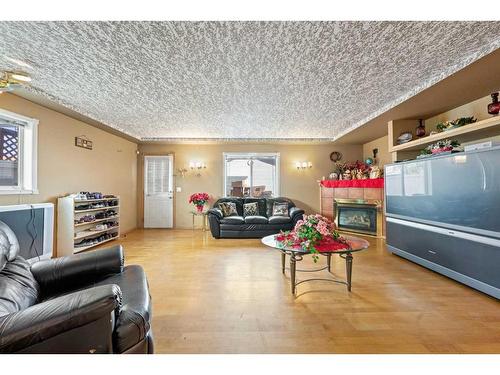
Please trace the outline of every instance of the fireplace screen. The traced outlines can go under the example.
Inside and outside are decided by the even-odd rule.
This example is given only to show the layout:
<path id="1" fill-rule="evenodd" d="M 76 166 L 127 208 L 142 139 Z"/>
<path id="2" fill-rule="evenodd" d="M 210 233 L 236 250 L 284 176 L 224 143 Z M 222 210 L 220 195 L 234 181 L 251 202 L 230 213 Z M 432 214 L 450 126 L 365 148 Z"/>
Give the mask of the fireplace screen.
<path id="1" fill-rule="evenodd" d="M 377 209 L 375 206 L 363 205 L 349 206 L 351 205 L 337 205 L 337 225 L 340 230 L 344 229 L 345 230 L 363 233 L 373 234 L 377 234 Z"/>

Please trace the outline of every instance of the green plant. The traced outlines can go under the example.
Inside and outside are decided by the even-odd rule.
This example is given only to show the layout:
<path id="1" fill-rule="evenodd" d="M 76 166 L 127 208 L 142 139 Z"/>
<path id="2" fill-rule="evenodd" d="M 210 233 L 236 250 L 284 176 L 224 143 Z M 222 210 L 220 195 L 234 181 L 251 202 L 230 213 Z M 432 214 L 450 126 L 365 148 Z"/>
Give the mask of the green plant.
<path id="1" fill-rule="evenodd" d="M 437 131 L 441 132 L 452 129 L 453 128 L 459 127 L 473 123 L 477 121 L 473 116 L 469 117 L 462 117 L 452 121 L 441 122 L 436 125 Z"/>

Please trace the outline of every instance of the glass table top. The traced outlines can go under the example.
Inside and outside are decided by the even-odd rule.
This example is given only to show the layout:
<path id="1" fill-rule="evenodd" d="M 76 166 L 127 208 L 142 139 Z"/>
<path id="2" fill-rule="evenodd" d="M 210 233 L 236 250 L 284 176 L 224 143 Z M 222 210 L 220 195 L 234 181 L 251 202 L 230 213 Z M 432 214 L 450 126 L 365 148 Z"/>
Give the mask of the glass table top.
<path id="1" fill-rule="evenodd" d="M 347 235 L 342 235 L 348 242 L 351 248 L 332 251 L 328 252 L 329 253 L 343 254 L 344 253 L 360 251 L 365 249 L 369 247 L 369 242 L 361 238 L 353 236 Z M 276 235 L 270 235 L 261 239 L 262 243 L 267 246 L 282 251 L 288 251 L 297 253 L 306 254 L 310 252 L 301 248 L 293 247 L 286 247 L 284 246 L 276 240 Z"/>

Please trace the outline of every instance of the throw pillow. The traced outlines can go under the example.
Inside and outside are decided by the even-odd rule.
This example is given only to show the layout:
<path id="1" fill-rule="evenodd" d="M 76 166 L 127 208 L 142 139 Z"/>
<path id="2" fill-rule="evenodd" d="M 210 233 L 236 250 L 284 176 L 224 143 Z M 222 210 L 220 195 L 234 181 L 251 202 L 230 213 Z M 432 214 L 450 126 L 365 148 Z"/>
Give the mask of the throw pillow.
<path id="1" fill-rule="evenodd" d="M 275 216 L 289 216 L 288 207 L 288 203 L 284 202 L 285 203 L 280 203 L 276 202 L 273 204 L 273 208 L 272 215 Z"/>
<path id="2" fill-rule="evenodd" d="M 232 202 L 222 202 L 224 203 L 220 203 L 219 206 L 222 212 L 224 217 L 233 216 L 238 216 L 237 210 L 236 208 L 236 204 Z"/>
<path id="3" fill-rule="evenodd" d="M 244 216 L 246 217 L 249 216 L 258 216 L 259 214 L 258 210 L 258 206 L 257 202 L 253 202 L 255 203 L 247 203 L 243 205 Z"/>

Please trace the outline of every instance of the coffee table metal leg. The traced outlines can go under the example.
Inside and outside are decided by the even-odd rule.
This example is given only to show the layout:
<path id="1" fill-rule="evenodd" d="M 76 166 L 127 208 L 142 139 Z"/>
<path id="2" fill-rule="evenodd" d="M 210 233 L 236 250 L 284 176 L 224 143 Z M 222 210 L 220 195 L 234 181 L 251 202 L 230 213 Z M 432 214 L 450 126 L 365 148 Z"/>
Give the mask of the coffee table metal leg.
<path id="1" fill-rule="evenodd" d="M 352 271 L 352 269 L 353 257 L 351 253 L 347 253 L 346 258 L 345 256 L 346 263 L 346 267 L 347 285 L 347 289 L 350 293 L 351 289 Z"/>
<path id="2" fill-rule="evenodd" d="M 285 266 L 286 258 L 286 254 L 285 252 L 281 252 L 281 261 L 282 269 L 282 273 L 285 274 Z"/>
<path id="3" fill-rule="evenodd" d="M 328 272 L 331 272 L 331 255 L 329 252 L 327 255 L 327 260 Z"/>
<path id="4" fill-rule="evenodd" d="M 294 294 L 295 294 L 296 282 L 296 262 L 295 255 L 292 253 L 290 257 L 290 272 L 291 278 L 290 276 L 291 286 L 291 293 Z"/>

